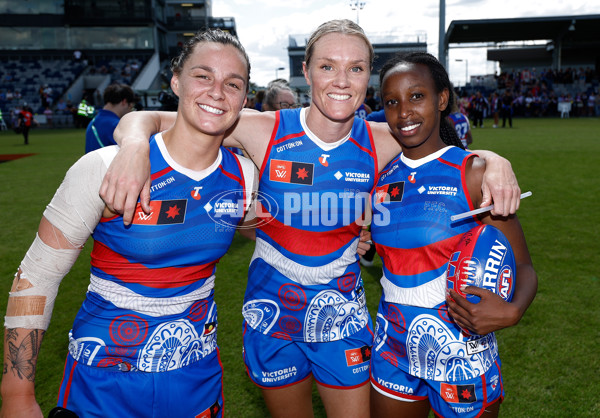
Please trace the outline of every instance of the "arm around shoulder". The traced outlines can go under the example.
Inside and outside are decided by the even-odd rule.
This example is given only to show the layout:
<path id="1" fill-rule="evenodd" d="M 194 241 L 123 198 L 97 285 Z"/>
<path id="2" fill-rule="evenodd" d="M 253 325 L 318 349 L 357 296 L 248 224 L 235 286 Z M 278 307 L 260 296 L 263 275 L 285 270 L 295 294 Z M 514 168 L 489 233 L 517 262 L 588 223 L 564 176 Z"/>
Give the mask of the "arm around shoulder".
<path id="1" fill-rule="evenodd" d="M 509 161 L 493 152 L 484 150 L 477 150 L 476 152 L 486 163 L 486 169 L 483 177 L 482 186 L 483 198 L 480 204 L 482 207 L 495 204 L 491 214 L 505 216 L 515 213 L 519 206 L 521 192 L 515 174 Z"/>

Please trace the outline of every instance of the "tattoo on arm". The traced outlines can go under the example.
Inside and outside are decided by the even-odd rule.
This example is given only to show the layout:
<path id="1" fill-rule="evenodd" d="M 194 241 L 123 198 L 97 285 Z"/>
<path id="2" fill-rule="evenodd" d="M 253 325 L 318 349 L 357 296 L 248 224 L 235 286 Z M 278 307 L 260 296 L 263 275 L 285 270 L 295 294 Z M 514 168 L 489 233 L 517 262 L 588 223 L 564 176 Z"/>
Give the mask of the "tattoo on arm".
<path id="1" fill-rule="evenodd" d="M 37 359 L 44 331 L 39 329 L 33 330 L 23 338 L 19 346 L 15 345 L 17 338 L 17 333 L 15 329 L 6 329 L 6 339 L 9 352 L 8 357 L 10 368 L 13 374 L 21 379 L 26 379 L 34 382 Z M 4 373 L 8 373 L 8 364 L 4 363 Z"/>

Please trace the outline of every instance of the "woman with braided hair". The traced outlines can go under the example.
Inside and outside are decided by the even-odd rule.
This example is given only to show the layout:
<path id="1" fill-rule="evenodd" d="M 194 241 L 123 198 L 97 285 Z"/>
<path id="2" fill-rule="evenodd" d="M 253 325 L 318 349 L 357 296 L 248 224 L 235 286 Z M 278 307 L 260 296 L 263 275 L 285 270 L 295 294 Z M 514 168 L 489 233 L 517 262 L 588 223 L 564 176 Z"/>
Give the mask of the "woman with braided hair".
<path id="1" fill-rule="evenodd" d="M 381 89 L 387 123 L 403 149 L 381 172 L 372 199 L 373 212 L 372 237 L 383 263 L 382 296 L 378 310 L 376 332 L 371 361 L 371 417 L 427 417 L 431 408 L 437 416 L 497 416 L 500 403 L 504 395 L 497 345 L 493 331 L 517 324 L 535 296 L 537 279 L 519 222 L 515 215 L 504 217 L 486 214 L 452 223 L 449 215 L 467 211 L 479 206 L 482 199 L 481 184 L 485 161 L 465 150 L 447 118 L 454 93 L 445 69 L 434 56 L 423 52 L 413 52 L 394 57 L 384 65 L 380 73 Z M 451 290 L 446 294 L 446 270 L 451 254 L 464 233 L 481 224 L 490 224 L 501 230 L 508 239 L 515 255 L 517 274 L 514 297 L 510 303 L 490 291 L 471 286 L 460 290 L 480 297 L 481 301 L 474 305 Z M 460 329 L 467 329 L 479 335 L 467 337 Z M 478 347 L 473 353 L 472 344 Z"/>

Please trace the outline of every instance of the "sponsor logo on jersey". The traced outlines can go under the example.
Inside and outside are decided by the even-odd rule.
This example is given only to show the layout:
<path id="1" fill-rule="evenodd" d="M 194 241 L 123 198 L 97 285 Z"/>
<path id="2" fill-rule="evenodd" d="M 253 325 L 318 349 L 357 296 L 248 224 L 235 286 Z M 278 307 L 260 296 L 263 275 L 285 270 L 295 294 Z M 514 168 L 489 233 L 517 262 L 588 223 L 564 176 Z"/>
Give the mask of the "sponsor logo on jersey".
<path id="1" fill-rule="evenodd" d="M 487 350 L 490 348 L 487 335 L 483 336 L 483 337 L 471 340 L 466 341 L 466 350 L 468 355 L 476 354 Z"/>
<path id="2" fill-rule="evenodd" d="M 218 402 L 217 400 L 213 405 L 204 411 L 199 414 L 196 415 L 195 418 L 216 418 L 221 410 L 221 407 Z"/>
<path id="3" fill-rule="evenodd" d="M 298 184 L 311 185 L 313 184 L 314 170 L 314 164 L 310 163 L 305 163 L 272 159 L 270 163 L 269 179 L 272 181 Z"/>
<path id="4" fill-rule="evenodd" d="M 194 187 L 191 193 L 191 197 L 196 200 L 200 200 L 201 198 L 200 190 L 202 189 L 202 186 L 196 186 L 198 187 Z"/>
<path id="5" fill-rule="evenodd" d="M 459 385 L 454 385 L 443 383 L 441 383 L 441 388 L 440 393 L 442 397 L 446 402 L 453 403 L 474 403 L 477 399 L 475 391 L 475 384 Z"/>
<path id="6" fill-rule="evenodd" d="M 166 178 L 166 179 L 156 183 L 151 186 L 150 191 L 151 193 L 155 191 L 159 190 L 168 185 L 175 182 L 175 178 L 173 176 Z"/>
<path id="7" fill-rule="evenodd" d="M 369 361 L 371 358 L 371 347 L 367 345 L 363 346 L 364 347 L 345 350 L 346 362 L 348 367 L 354 366 Z"/>
<path id="8" fill-rule="evenodd" d="M 411 172 L 411 173 L 408 178 L 409 182 L 413 184 L 416 182 L 415 175 L 418 173 L 416 172 Z"/>
<path id="9" fill-rule="evenodd" d="M 375 192 L 376 196 L 376 200 L 375 203 L 392 202 L 401 202 L 403 198 L 404 188 L 405 181 L 403 181 L 387 184 L 376 188 Z"/>
<path id="10" fill-rule="evenodd" d="M 437 195 L 456 196 L 458 192 L 458 191 L 457 187 L 453 186 L 439 185 L 432 186 L 434 185 L 429 185 L 426 190 L 428 195 Z"/>
<path id="11" fill-rule="evenodd" d="M 371 179 L 371 175 L 368 173 L 360 172 L 346 171 L 342 172 L 338 171 L 334 175 L 338 181 L 342 178 L 347 182 L 364 183 L 368 183 Z"/>
<path id="12" fill-rule="evenodd" d="M 148 215 L 141 209 L 141 205 L 138 203 L 136 207 L 133 223 L 139 225 L 155 225 L 178 224 L 184 223 L 187 204 L 187 200 L 183 199 L 179 200 L 158 200 L 150 201 L 151 211 Z"/>
<path id="13" fill-rule="evenodd" d="M 297 140 L 293 142 L 289 142 L 283 145 L 276 147 L 276 151 L 277 153 L 282 152 L 289 149 L 299 146 L 303 145 L 303 141 L 301 140 Z"/>
<path id="14" fill-rule="evenodd" d="M 381 174 L 381 175 L 379 179 L 380 181 L 384 181 L 387 177 L 394 173 L 399 167 L 399 164 L 396 163 L 387 171 Z"/>
<path id="15" fill-rule="evenodd" d="M 319 157 L 318 161 L 325 167 L 328 167 L 329 163 L 328 164 L 327 158 L 331 156 L 327 154 L 323 154 Z"/>

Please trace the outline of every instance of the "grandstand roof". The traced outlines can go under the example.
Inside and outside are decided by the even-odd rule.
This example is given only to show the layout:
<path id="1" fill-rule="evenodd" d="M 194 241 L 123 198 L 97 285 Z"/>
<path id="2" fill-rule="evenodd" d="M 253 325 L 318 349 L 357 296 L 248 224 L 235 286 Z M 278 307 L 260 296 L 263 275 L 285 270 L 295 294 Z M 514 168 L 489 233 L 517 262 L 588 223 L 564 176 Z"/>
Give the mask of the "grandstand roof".
<path id="1" fill-rule="evenodd" d="M 552 40 L 562 37 L 562 42 L 585 43 L 598 43 L 600 39 L 600 15 L 579 15 L 575 16 L 568 16 L 498 19 L 470 20 L 458 20 L 452 21 L 445 36 L 446 44 L 519 41 L 548 39 Z M 575 30 L 568 30 L 573 23 Z"/>

